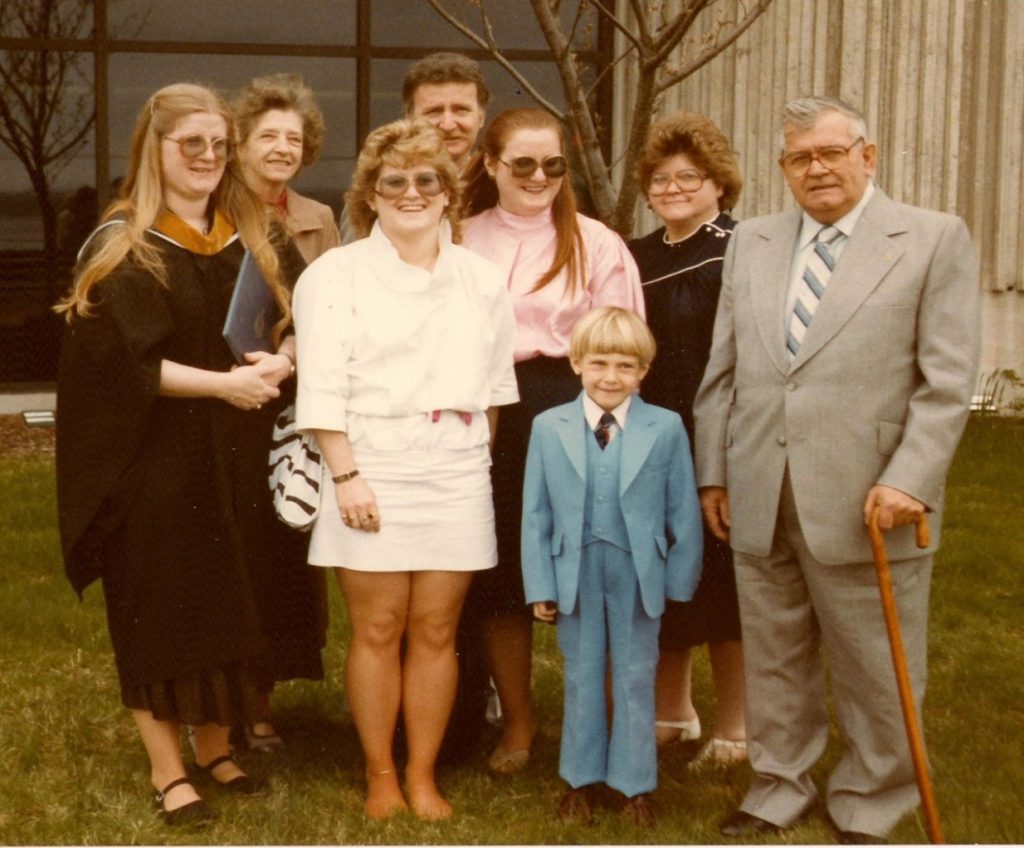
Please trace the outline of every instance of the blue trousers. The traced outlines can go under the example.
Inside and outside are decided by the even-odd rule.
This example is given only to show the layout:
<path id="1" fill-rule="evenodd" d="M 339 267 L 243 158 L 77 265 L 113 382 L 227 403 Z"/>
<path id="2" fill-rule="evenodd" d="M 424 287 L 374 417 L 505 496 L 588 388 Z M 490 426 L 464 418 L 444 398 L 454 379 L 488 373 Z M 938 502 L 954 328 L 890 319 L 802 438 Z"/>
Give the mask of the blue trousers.
<path id="1" fill-rule="evenodd" d="M 643 610 L 636 573 L 629 552 L 601 540 L 584 547 L 580 572 L 578 600 L 574 614 L 558 616 L 558 642 L 564 658 L 564 711 L 560 757 L 560 776 L 574 788 L 602 782 L 630 797 L 653 790 L 657 783 L 654 689 L 660 618 L 650 618 Z M 608 729 L 604 683 L 609 656 L 610 660 L 614 710 L 610 736 Z"/>

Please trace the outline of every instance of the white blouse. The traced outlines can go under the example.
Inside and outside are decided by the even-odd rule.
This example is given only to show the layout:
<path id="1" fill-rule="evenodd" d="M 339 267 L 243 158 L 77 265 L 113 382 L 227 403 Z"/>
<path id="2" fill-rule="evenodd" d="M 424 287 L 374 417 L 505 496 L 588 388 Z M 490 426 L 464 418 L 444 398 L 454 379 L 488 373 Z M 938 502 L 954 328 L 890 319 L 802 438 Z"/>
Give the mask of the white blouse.
<path id="1" fill-rule="evenodd" d="M 428 419 L 435 409 L 477 413 L 519 400 L 513 364 L 515 320 L 503 277 L 494 264 L 452 242 L 448 221 L 441 221 L 440 252 L 433 272 L 406 264 L 376 223 L 369 237 L 324 253 L 303 272 L 294 291 L 293 308 L 297 342 L 297 429 L 304 431 L 319 429 L 349 432 L 350 441 L 356 438 L 349 425 L 361 430 L 359 417 Z"/>

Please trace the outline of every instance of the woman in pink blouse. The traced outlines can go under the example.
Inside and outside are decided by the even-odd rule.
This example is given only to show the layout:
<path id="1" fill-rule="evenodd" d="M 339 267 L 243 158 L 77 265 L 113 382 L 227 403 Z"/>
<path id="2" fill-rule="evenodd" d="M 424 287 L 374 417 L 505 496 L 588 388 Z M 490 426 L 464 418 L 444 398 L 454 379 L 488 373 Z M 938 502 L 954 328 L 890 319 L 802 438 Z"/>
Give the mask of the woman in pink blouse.
<path id="1" fill-rule="evenodd" d="M 592 308 L 611 304 L 645 313 L 638 269 L 621 237 L 598 221 L 579 215 L 569 175 L 561 124 L 541 109 L 527 108 L 505 111 L 491 123 L 467 172 L 466 215 L 463 244 L 497 264 L 506 278 L 516 317 L 515 362 L 521 402 L 503 409 L 494 451 L 493 479 L 499 555 L 498 568 L 477 575 L 467 602 L 467 614 L 480 620 L 489 665 L 502 707 L 502 735 L 488 763 L 493 771 L 507 775 L 526 766 L 535 729 L 530 699 L 532 621 L 524 601 L 519 552 L 523 473 L 531 423 L 537 413 L 577 397 L 580 385 L 568 362 L 570 336 L 575 320 Z"/>

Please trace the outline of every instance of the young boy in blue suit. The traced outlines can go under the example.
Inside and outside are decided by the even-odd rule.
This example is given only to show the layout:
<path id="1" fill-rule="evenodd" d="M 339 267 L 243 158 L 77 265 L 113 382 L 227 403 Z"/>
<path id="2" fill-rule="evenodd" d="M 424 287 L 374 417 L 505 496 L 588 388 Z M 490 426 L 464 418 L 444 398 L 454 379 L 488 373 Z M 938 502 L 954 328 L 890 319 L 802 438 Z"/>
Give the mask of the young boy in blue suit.
<path id="1" fill-rule="evenodd" d="M 571 338 L 570 361 L 584 388 L 578 400 L 546 411 L 534 419 L 525 474 L 522 532 L 522 562 L 526 599 L 538 620 L 557 623 L 559 645 L 564 657 L 564 714 L 559 772 L 569 787 L 559 803 L 559 817 L 591 823 L 594 786 L 603 783 L 627 796 L 623 814 L 639 826 L 652 827 L 655 813 L 649 796 L 657 781 L 654 694 L 660 620 L 667 599 L 690 601 L 700 576 L 702 540 L 700 513 L 686 431 L 678 414 L 644 403 L 636 393 L 655 353 L 654 337 L 638 314 L 614 306 L 592 310 L 577 322 Z M 609 656 L 614 710 L 609 736 L 606 713 L 605 679 Z"/>

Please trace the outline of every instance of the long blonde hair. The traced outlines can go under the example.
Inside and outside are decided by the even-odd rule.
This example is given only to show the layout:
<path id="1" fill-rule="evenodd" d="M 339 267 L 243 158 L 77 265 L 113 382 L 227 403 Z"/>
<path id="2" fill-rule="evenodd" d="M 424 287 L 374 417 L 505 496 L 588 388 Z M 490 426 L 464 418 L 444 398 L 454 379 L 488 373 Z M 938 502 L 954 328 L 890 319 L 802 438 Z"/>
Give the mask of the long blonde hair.
<path id="1" fill-rule="evenodd" d="M 220 115 L 227 122 L 228 138 L 234 137 L 230 110 L 222 98 L 208 87 L 180 82 L 160 89 L 147 100 L 138 116 L 131 139 L 128 171 L 121 189 L 121 197 L 109 206 L 101 220 L 106 223 L 116 219 L 122 223 L 104 227 L 94 235 L 96 243 L 78 269 L 72 291 L 54 308 L 70 322 L 76 317 L 88 317 L 96 305 L 96 287 L 126 260 L 156 277 L 162 285 L 168 285 L 167 271 L 160 252 L 144 237 L 164 207 L 160 143 L 188 115 L 201 112 Z M 211 196 L 214 206 L 222 211 L 236 227 L 243 243 L 252 253 L 270 286 L 282 317 L 272 331 L 276 343 L 291 319 L 290 297 L 281 275 L 280 262 L 272 238 L 268 208 L 246 185 L 236 158 L 229 158 L 220 182 Z"/>

